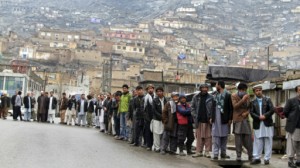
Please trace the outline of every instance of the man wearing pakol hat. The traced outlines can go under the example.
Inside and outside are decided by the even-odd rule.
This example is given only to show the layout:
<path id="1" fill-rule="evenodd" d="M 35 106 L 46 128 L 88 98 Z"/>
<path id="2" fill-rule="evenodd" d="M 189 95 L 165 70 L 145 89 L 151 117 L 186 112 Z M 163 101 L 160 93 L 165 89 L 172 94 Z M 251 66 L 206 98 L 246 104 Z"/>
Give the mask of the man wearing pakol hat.
<path id="1" fill-rule="evenodd" d="M 144 99 L 144 110 L 145 116 L 144 114 L 145 119 L 144 132 L 144 139 L 146 143 L 147 150 L 150 151 L 152 150 L 153 142 L 153 135 L 150 129 L 150 125 L 151 121 L 153 118 L 153 99 L 155 98 L 154 89 L 154 85 L 150 84 L 148 84 L 146 88 L 147 94 Z"/>
<path id="2" fill-rule="evenodd" d="M 295 91 L 297 95 L 296 97 L 292 98 L 287 101 L 283 111 L 287 119 L 286 126 L 285 128 L 287 133 L 286 137 L 287 139 L 287 154 L 289 158 L 288 165 L 288 167 L 293 168 L 300 167 L 300 85 L 299 85 L 295 87 Z M 294 163 L 294 157 L 296 153 L 297 159 L 296 163 Z"/>
<path id="3" fill-rule="evenodd" d="M 153 133 L 153 137 L 154 141 L 153 140 L 154 147 L 154 151 L 156 152 L 160 152 L 161 142 L 161 138 L 163 133 L 164 127 L 162 121 L 162 112 L 164 107 L 167 102 L 166 98 L 164 96 L 164 90 L 162 87 L 158 87 L 155 89 L 157 97 L 154 98 L 153 103 L 153 119 L 151 122 L 151 129 Z"/>
<path id="4" fill-rule="evenodd" d="M 193 141 L 194 141 L 193 124 L 193 119 L 191 113 L 191 109 L 190 105 L 186 102 L 186 96 L 183 94 L 182 93 L 179 97 L 179 102 L 177 105 L 177 110 L 176 114 L 178 127 L 177 135 L 178 139 L 178 145 L 180 153 L 179 154 L 180 156 L 184 156 L 186 155 L 183 151 L 184 145 L 185 140 L 186 142 L 186 150 L 188 155 L 195 154 L 191 149 Z"/>
<path id="5" fill-rule="evenodd" d="M 0 114 L 0 118 L 4 119 L 4 121 L 7 117 L 8 110 L 10 106 L 10 99 L 11 98 L 7 97 L 7 93 L 8 92 L 4 91 L 2 96 L 1 97 L 1 103 Z"/>
<path id="6" fill-rule="evenodd" d="M 177 92 L 173 92 L 171 95 L 171 100 L 167 102 L 165 106 L 164 107 L 162 114 L 162 121 L 164 125 L 164 131 L 161 144 L 161 154 L 164 155 L 166 154 L 166 149 L 167 151 L 168 146 L 170 146 L 170 151 L 168 152 L 172 155 L 175 155 L 177 150 L 177 132 L 176 113 L 176 107 L 178 103 L 179 94 Z"/>
<path id="7" fill-rule="evenodd" d="M 210 158 L 211 157 L 209 152 L 211 151 L 212 145 L 211 124 L 209 120 L 210 118 L 211 112 L 213 108 L 213 100 L 214 100 L 213 96 L 208 93 L 209 87 L 207 84 L 203 84 L 201 85 L 200 86 L 200 93 L 197 94 L 193 97 L 191 106 L 192 110 L 192 113 L 196 130 L 196 137 L 197 141 L 196 148 L 196 154 L 192 156 L 195 157 L 200 157 L 204 156 L 208 158 Z M 203 154 L 204 148 L 205 146 L 205 152 L 203 156 Z"/>
<path id="8" fill-rule="evenodd" d="M 261 159 L 262 152 L 264 148 L 264 165 L 268 165 L 271 158 L 272 151 L 273 133 L 274 132 L 272 116 L 274 113 L 274 109 L 273 104 L 270 98 L 266 97 L 262 94 L 262 87 L 261 85 L 257 85 L 252 88 L 256 97 L 251 103 L 251 108 L 250 113 L 253 119 L 254 138 L 253 149 L 253 159 L 251 163 L 252 164 L 260 164 L 261 162 L 260 157 Z"/>
<path id="9" fill-rule="evenodd" d="M 236 160 L 240 162 L 241 161 L 242 149 L 243 145 L 247 150 L 248 154 L 248 160 L 251 161 L 252 159 L 252 148 L 253 150 L 251 135 L 252 133 L 248 118 L 250 111 L 250 97 L 247 93 L 248 86 L 244 83 L 240 83 L 237 88 L 238 92 L 231 95 L 233 96 L 231 96 L 233 108 L 233 132 L 235 135 L 235 140 L 236 152 L 237 156 Z"/>

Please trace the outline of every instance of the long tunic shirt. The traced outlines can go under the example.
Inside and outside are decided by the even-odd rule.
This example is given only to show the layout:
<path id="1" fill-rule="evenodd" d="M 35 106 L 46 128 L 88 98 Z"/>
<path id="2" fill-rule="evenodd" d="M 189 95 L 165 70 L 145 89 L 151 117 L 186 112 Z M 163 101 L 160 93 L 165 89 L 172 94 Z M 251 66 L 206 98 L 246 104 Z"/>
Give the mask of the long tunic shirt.
<path id="1" fill-rule="evenodd" d="M 216 116 L 214 123 L 212 125 L 212 136 L 217 137 L 227 137 L 229 132 L 229 128 L 228 124 L 222 124 L 221 119 L 221 112 L 219 108 L 217 106 L 216 109 L 216 114 L 215 118 Z"/>

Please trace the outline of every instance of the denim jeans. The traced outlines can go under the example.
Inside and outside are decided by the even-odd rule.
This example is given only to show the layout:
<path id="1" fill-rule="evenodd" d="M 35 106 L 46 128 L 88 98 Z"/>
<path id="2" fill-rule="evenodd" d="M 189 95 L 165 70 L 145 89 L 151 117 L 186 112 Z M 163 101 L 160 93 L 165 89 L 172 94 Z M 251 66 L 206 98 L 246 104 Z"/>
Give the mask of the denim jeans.
<path id="1" fill-rule="evenodd" d="M 120 136 L 123 138 L 128 139 L 128 134 L 129 128 L 126 123 L 126 120 L 127 112 L 124 112 L 120 113 Z"/>

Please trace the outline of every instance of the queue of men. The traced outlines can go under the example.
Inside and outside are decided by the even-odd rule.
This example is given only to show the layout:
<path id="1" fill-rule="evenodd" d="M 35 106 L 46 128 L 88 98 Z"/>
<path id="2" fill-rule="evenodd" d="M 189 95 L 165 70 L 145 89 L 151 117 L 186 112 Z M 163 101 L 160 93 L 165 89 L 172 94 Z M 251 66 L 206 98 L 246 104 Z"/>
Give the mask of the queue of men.
<path id="1" fill-rule="evenodd" d="M 48 93 L 43 91 L 36 101 L 29 92 L 22 100 L 20 91 L 10 99 L 4 93 L 1 98 L 0 117 L 6 119 L 7 115 L 7 111 L 10 106 L 10 101 L 13 107 L 13 119 L 16 120 L 20 116 L 20 120 L 29 121 L 32 119 L 38 122 L 43 122 L 54 123 L 55 111 L 58 108 L 60 112 L 60 123 L 63 124 L 97 128 L 101 132 L 111 135 L 117 140 L 127 141 L 131 146 L 136 147 L 140 146 L 145 148 L 149 151 L 154 151 L 163 155 L 167 154 L 184 156 L 190 154 L 194 158 L 203 157 L 212 158 L 212 160 L 225 159 L 231 158 L 226 152 L 228 135 L 233 132 L 235 136 L 236 157 L 236 161 L 242 161 L 242 154 L 243 146 L 247 151 L 248 159 L 252 165 L 261 164 L 262 154 L 264 150 L 263 164 L 269 165 L 272 153 L 272 145 L 274 133 L 273 122 L 273 116 L 275 109 L 271 100 L 262 94 L 262 85 L 257 85 L 252 88 L 255 95 L 254 99 L 250 101 L 250 97 L 247 93 L 248 86 L 244 83 L 240 83 L 237 87 L 237 92 L 232 94 L 225 89 L 225 83 L 219 80 L 216 85 L 216 92 L 210 94 L 208 84 L 202 84 L 199 89 L 201 91 L 193 96 L 191 103 L 188 103 L 185 95 L 173 92 L 169 101 L 164 95 L 164 87 L 155 87 L 150 84 L 145 89 L 139 85 L 130 95 L 128 85 L 122 85 L 123 91 L 118 91 L 114 94 L 100 95 L 95 99 L 90 94 L 86 97 L 83 93 L 78 101 L 73 95 L 68 98 L 64 92 L 60 101 L 53 96 L 53 92 Z M 295 88 L 297 96 L 288 100 L 284 109 L 284 113 L 287 119 L 286 129 L 287 133 L 287 153 L 289 157 L 288 163 L 288 167 L 295 168 L 300 165 L 300 85 Z M 23 104 L 25 108 L 24 119 L 23 119 L 20 111 Z M 193 151 L 192 145 L 196 138 L 196 151 Z M 252 129 L 249 120 L 249 114 L 253 119 Z M 30 115 L 35 113 L 34 108 L 37 102 L 37 115 Z M 297 161 L 293 162 L 296 154 Z M 251 139 L 254 134 L 254 140 Z"/>

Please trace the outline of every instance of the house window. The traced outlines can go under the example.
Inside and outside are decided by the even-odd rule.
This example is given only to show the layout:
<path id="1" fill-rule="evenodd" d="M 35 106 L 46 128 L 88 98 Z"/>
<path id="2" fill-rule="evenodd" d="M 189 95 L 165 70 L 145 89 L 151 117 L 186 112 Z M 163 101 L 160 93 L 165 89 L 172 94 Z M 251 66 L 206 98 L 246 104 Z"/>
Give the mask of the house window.
<path id="1" fill-rule="evenodd" d="M 126 50 L 126 47 L 123 47 L 123 50 Z"/>
<path id="2" fill-rule="evenodd" d="M 137 51 L 137 48 L 134 48 L 133 51 Z"/>
<path id="3" fill-rule="evenodd" d="M 121 49 L 121 46 L 117 46 L 117 49 Z"/>
<path id="4" fill-rule="evenodd" d="M 139 52 L 143 52 L 143 49 L 139 49 Z"/>

